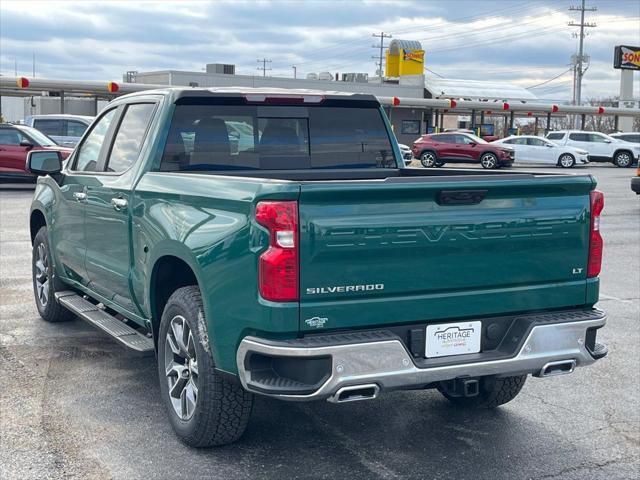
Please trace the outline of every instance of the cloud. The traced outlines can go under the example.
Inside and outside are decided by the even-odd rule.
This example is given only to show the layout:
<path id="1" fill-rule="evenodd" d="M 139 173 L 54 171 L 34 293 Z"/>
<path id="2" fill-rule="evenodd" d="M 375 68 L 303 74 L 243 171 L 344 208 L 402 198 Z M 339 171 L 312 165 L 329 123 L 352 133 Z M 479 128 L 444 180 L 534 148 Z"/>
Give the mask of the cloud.
<path id="1" fill-rule="evenodd" d="M 170 69 L 201 71 L 207 62 L 236 63 L 238 73 L 257 74 L 257 58 L 272 58 L 272 75 L 292 76 L 292 64 L 297 66 L 299 75 L 321 71 L 344 72 L 351 71 L 374 72 L 374 32 L 390 32 L 396 38 L 421 40 L 426 52 L 426 67 L 446 77 L 509 82 L 526 87 L 542 83 L 568 69 L 571 55 L 576 51 L 577 40 L 570 35 L 578 30 L 566 24 L 577 19 L 577 13 L 568 11 L 566 5 L 551 0 L 478 2 L 469 0 L 431 1 L 257 1 L 210 2 L 202 1 L 108 1 L 98 2 L 1 0 L 0 5 L 0 70 L 3 75 L 13 75 L 16 60 L 19 73 L 30 74 L 32 53 L 36 54 L 37 76 L 56 78 L 118 80 L 126 70 L 144 71 Z M 618 44 L 640 44 L 640 3 L 635 0 L 598 0 L 599 11 L 587 13 L 588 20 L 598 22 L 597 28 L 590 28 L 585 43 L 591 62 L 584 79 L 584 90 L 586 98 L 618 94 L 619 72 L 612 69 L 613 47 Z M 542 97 L 569 98 L 571 93 L 571 75 L 567 74 L 532 91 Z"/>

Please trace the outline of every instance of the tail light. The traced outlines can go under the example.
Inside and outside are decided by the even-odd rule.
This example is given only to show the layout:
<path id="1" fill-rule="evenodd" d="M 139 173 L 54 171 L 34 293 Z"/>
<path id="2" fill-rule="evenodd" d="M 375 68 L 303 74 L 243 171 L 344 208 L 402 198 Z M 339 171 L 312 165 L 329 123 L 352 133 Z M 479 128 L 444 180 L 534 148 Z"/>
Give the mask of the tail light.
<path id="1" fill-rule="evenodd" d="M 270 238 L 269 248 L 259 257 L 259 293 L 266 300 L 282 302 L 299 301 L 298 226 L 298 206 L 296 201 L 264 201 L 258 203 L 256 209 L 256 221 L 269 230 Z"/>
<path id="2" fill-rule="evenodd" d="M 600 233 L 600 216 L 604 206 L 604 196 L 602 192 L 595 190 L 590 192 L 590 208 L 591 212 L 590 225 L 590 235 L 587 277 L 590 278 L 598 276 L 601 270 L 603 247 L 603 240 Z"/>

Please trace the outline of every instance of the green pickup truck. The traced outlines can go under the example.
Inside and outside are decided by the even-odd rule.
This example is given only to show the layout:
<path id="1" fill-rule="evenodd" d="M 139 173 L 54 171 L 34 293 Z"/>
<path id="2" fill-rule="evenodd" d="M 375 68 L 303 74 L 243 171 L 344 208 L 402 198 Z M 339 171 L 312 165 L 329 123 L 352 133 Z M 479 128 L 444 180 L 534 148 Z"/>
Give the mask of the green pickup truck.
<path id="1" fill-rule="evenodd" d="M 371 95 L 279 90 L 170 88 L 126 95 L 111 102 L 92 124 L 63 168 L 57 152 L 30 152 L 27 166 L 39 177 L 30 213 L 35 300 L 40 314 L 49 323 L 81 317 L 134 351 L 156 355 L 162 396 L 173 428 L 184 443 L 198 447 L 226 444 L 239 438 L 247 425 L 255 393 L 289 401 L 327 400 L 336 403 L 372 399 L 391 389 L 436 389 L 460 407 L 496 407 L 516 397 L 528 375 L 543 377 L 568 373 L 607 355 L 606 346 L 596 342 L 597 330 L 605 324 L 606 315 L 597 308 L 602 245 L 598 222 L 604 201 L 591 175 L 406 168 L 381 104 Z"/>

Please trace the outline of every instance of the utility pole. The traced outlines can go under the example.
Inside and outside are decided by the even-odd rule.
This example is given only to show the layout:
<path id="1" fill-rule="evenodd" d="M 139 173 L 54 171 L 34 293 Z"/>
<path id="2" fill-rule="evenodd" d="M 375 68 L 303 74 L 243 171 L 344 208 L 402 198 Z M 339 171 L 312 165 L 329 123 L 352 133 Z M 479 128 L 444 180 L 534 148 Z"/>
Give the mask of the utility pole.
<path id="1" fill-rule="evenodd" d="M 581 0 L 581 5 L 568 7 L 570 11 L 580 11 L 580 23 L 569 22 L 567 26 L 580 27 L 579 40 L 579 49 L 578 54 L 575 60 L 576 75 L 575 98 L 575 103 L 580 106 L 581 102 L 582 86 L 582 78 L 588 67 L 589 57 L 584 55 L 584 41 L 585 35 L 584 31 L 585 27 L 596 27 L 596 23 L 592 22 L 585 22 L 585 12 L 588 11 L 592 12 L 598 9 L 595 7 L 585 7 L 585 0 Z M 584 66 L 585 62 L 587 64 L 586 69 Z"/>
<path id="2" fill-rule="evenodd" d="M 297 77 L 297 68 L 294 64 L 291 68 L 293 69 L 294 77 L 295 80 Z"/>
<path id="3" fill-rule="evenodd" d="M 272 61 L 265 58 L 261 59 L 256 60 L 259 64 L 262 63 L 262 66 L 258 66 L 256 70 L 262 70 L 263 74 L 264 75 L 261 76 L 266 77 L 266 71 L 268 70 L 272 70 L 272 68 L 268 68 L 266 67 L 267 63 L 271 63 Z"/>
<path id="4" fill-rule="evenodd" d="M 380 83 L 383 83 L 384 72 L 383 69 L 383 60 L 384 42 L 385 38 L 392 38 L 392 35 L 384 33 L 383 31 L 378 34 L 372 34 L 373 37 L 380 38 L 380 45 L 372 45 L 372 49 L 373 48 L 379 49 L 379 57 L 372 56 L 373 59 L 379 59 L 377 64 L 379 68 Z"/>

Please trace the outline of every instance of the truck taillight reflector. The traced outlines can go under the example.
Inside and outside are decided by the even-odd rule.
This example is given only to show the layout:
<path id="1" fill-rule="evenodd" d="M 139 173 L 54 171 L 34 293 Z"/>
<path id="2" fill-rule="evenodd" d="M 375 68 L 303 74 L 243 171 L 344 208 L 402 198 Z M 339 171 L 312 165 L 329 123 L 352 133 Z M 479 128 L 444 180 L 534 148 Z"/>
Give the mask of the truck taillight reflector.
<path id="1" fill-rule="evenodd" d="M 600 233 L 600 216 L 604 206 L 604 196 L 602 192 L 595 190 L 590 192 L 590 208 L 591 212 L 590 223 L 590 233 L 589 252 L 587 273 L 587 277 L 590 278 L 598 276 L 601 270 L 603 247 L 603 240 Z"/>
<path id="2" fill-rule="evenodd" d="M 258 203 L 256 207 L 256 221 L 269 230 L 270 237 L 269 248 L 259 257 L 259 293 L 266 300 L 282 302 L 299 301 L 298 224 L 298 206 L 296 201 L 264 201 Z"/>

